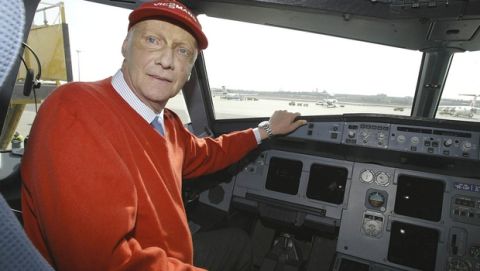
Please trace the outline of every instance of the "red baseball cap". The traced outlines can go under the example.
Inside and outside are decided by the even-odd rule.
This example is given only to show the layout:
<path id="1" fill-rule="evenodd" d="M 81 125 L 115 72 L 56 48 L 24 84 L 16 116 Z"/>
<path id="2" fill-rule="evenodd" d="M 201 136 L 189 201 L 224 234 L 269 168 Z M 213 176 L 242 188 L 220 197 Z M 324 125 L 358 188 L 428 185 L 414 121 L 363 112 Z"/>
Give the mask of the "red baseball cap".
<path id="1" fill-rule="evenodd" d="M 208 41 L 196 16 L 183 4 L 174 0 L 161 0 L 159 1 L 153 1 L 144 3 L 130 13 L 129 18 L 129 24 L 128 29 L 129 29 L 138 22 L 149 19 L 156 19 L 160 20 L 164 19 L 177 25 L 192 34 L 197 41 L 199 49 L 206 49 L 208 45 Z"/>

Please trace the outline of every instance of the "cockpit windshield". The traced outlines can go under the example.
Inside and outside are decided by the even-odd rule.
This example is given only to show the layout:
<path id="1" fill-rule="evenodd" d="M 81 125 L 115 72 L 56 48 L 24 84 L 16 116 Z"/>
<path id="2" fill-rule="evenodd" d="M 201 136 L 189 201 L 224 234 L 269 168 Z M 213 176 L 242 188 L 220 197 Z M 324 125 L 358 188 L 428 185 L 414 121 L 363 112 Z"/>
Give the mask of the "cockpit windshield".
<path id="1" fill-rule="evenodd" d="M 369 113 L 403 115 L 410 115 L 422 56 L 421 52 L 294 30 L 270 26 L 219 19 L 201 15 L 200 20 L 209 39 L 209 46 L 204 53 L 216 119 L 225 119 L 259 117 L 266 117 L 274 110 L 283 109 L 297 111 L 305 115 L 334 115 L 348 113 Z"/>
<path id="2" fill-rule="evenodd" d="M 456 53 L 453 58 L 441 100 L 437 111 L 436 118 L 480 122 L 480 78 L 478 72 L 480 69 L 480 51 L 471 52 Z"/>

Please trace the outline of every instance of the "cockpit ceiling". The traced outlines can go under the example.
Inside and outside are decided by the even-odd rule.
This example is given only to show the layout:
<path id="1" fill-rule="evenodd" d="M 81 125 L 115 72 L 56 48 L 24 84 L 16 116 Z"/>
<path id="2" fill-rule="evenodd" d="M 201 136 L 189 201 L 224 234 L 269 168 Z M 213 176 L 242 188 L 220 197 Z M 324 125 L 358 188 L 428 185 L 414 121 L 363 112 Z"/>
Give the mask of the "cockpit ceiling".
<path id="1" fill-rule="evenodd" d="M 274 7 L 281 9 L 288 9 L 307 10 L 310 12 L 322 12 L 346 14 L 385 19 L 408 19 L 425 18 L 429 19 L 438 18 L 458 18 L 470 15 L 480 14 L 480 1 L 436 0 L 339 0 L 249 0 L 197 1 L 187 0 L 183 2 L 197 6 L 204 6 L 207 2 L 215 3 L 228 3 L 257 6 Z"/>
<path id="2" fill-rule="evenodd" d="M 462 51 L 480 51 L 480 0 L 474 0 L 368 0 L 249 0 L 205 0 L 199 1 L 183 0 L 183 2 L 199 14 L 205 14 L 209 16 L 289 28 L 341 37 L 414 50 L 428 50 L 434 48 L 449 48 Z M 133 8 L 148 0 L 90 0 L 90 1 L 128 8 Z"/>

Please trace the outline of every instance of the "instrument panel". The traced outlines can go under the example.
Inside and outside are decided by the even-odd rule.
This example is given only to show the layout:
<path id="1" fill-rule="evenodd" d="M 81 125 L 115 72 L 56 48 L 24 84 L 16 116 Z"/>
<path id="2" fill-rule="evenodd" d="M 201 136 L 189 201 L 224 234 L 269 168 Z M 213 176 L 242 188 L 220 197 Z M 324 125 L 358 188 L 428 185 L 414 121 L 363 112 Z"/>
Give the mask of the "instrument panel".
<path id="1" fill-rule="evenodd" d="M 464 131 L 460 130 L 423 127 L 413 125 L 393 124 L 388 123 L 347 121 L 345 122 L 312 122 L 292 133 L 288 137 L 318 141 L 382 149 L 446 157 L 461 158 L 475 160 L 479 160 L 479 152 L 480 132 Z"/>
<path id="2" fill-rule="evenodd" d="M 353 159 L 334 158 L 305 151 L 297 152 L 272 148 L 265 150 L 236 175 L 233 182 L 222 185 L 226 196 L 222 207 L 228 209 L 230 205 L 256 212 L 262 217 L 296 226 L 306 226 L 317 229 L 338 228 L 336 270 L 340 270 L 341 261 L 347 261 L 349 266 L 370 267 L 370 270 L 480 270 L 480 179 L 474 174 L 468 177 L 389 165 L 376 162 L 357 161 Z M 480 132 L 390 123 L 346 121 L 330 122 L 310 122 L 287 137 L 298 142 L 325 142 L 334 146 L 355 146 L 370 154 L 372 149 L 422 155 L 423 159 L 437 157 L 478 162 L 479 156 Z"/>
<path id="3" fill-rule="evenodd" d="M 249 165 L 236 177 L 232 193 L 233 204 L 248 206 L 257 210 L 261 216 L 300 226 L 304 224 L 319 228 L 323 225 L 339 226 L 337 252 L 360 259 L 402 270 L 480 270 L 480 193 L 464 189 L 464 186 L 478 186 L 478 180 L 400 169 L 365 163 L 356 163 L 273 150 L 269 150 L 261 154 L 257 160 Z M 456 266 L 470 266 L 470 269 L 457 269 Z M 270 207 L 262 210 L 263 204 Z"/>

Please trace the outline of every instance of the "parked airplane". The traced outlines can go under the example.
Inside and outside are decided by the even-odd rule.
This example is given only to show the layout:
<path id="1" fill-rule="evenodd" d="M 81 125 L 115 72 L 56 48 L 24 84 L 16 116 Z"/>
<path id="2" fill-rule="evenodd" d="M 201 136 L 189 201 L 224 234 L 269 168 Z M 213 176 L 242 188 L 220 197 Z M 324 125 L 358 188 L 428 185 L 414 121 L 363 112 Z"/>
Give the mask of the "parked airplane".
<path id="1" fill-rule="evenodd" d="M 338 107 L 337 106 L 337 104 L 338 100 L 336 99 L 323 99 L 320 101 L 316 102 L 316 105 L 320 105 L 325 106 L 328 108 Z"/>
<path id="2" fill-rule="evenodd" d="M 249 94 L 231 93 L 225 93 L 220 96 L 221 99 L 231 100 L 246 101 L 257 101 L 258 99 L 256 94 Z"/>

